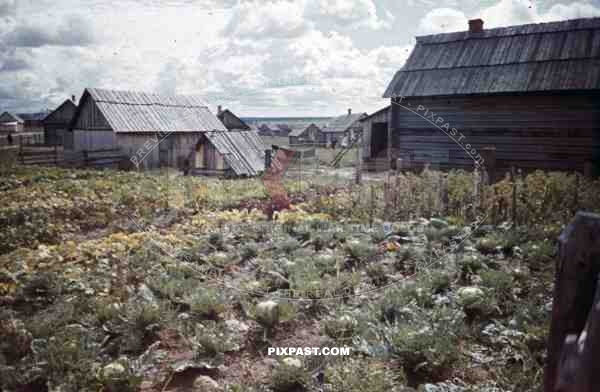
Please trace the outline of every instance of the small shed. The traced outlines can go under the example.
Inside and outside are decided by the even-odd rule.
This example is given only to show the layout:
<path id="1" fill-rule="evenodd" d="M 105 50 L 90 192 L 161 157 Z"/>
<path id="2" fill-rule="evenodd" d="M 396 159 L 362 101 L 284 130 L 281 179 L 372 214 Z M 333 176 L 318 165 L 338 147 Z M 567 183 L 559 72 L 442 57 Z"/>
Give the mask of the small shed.
<path id="1" fill-rule="evenodd" d="M 341 116 L 335 117 L 329 121 L 325 127 L 321 129 L 322 135 L 322 143 L 331 143 L 334 139 L 341 142 L 346 135 L 352 139 L 357 135 L 355 134 L 362 132 L 362 125 L 359 121 L 368 114 L 364 113 L 352 113 L 351 109 L 348 109 L 348 113 Z"/>
<path id="2" fill-rule="evenodd" d="M 74 102 L 74 96 L 72 100 L 65 100 L 58 108 L 51 112 L 43 119 L 44 139 L 46 145 L 63 145 L 68 148 L 72 148 L 73 138 L 65 138 L 65 135 L 72 135 L 67 132 L 77 109 L 77 106 Z"/>
<path id="3" fill-rule="evenodd" d="M 596 170 L 600 170 L 600 17 L 538 24 L 530 24 L 484 30 L 484 22 L 480 19 L 471 20 L 466 31 L 417 37 L 415 48 L 403 67 L 396 73 L 384 94 L 391 102 L 389 145 L 394 149 L 409 150 L 415 165 L 432 163 L 441 168 L 472 168 L 495 163 L 497 169 L 508 170 L 512 165 L 527 170 L 583 170 L 594 162 Z M 496 159 L 486 159 L 493 151 Z M 370 137 L 371 143 L 377 143 L 378 138 Z"/>
<path id="4" fill-rule="evenodd" d="M 320 128 L 316 124 L 312 123 L 306 127 L 303 126 L 292 130 L 292 131 L 289 135 L 289 141 L 290 145 L 305 144 L 313 144 L 322 142 L 323 135 Z"/>
<path id="5" fill-rule="evenodd" d="M 25 121 L 17 115 L 9 112 L 3 112 L 0 116 L 0 132 L 7 134 L 10 133 L 16 133 L 24 131 L 24 127 Z"/>
<path id="6" fill-rule="evenodd" d="M 228 109 L 222 110 L 221 106 L 218 106 L 217 112 L 217 116 L 228 130 L 251 130 L 251 127 L 238 117 L 232 112 Z"/>
<path id="7" fill-rule="evenodd" d="M 390 107 L 389 105 L 361 119 L 360 121 L 363 131 L 362 150 L 362 157 L 368 158 L 365 160 L 387 159 L 387 151 L 388 133 L 390 118 Z"/>
<path id="8" fill-rule="evenodd" d="M 256 175 L 264 169 L 264 148 L 256 131 L 228 131 L 220 120 L 212 114 L 204 102 L 197 97 L 189 96 L 167 96 L 142 92 L 109 90 L 88 88 L 83 94 L 70 127 L 73 138 L 72 148 L 77 151 L 107 148 L 118 148 L 138 169 L 148 169 L 169 166 L 189 169 L 201 174 L 248 176 Z"/>

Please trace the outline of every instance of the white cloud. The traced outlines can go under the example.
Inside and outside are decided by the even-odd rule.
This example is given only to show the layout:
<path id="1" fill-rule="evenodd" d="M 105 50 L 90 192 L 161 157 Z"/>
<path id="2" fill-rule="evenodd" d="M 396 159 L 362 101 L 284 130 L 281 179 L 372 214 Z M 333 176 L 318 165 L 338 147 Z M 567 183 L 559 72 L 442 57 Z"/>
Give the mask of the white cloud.
<path id="1" fill-rule="evenodd" d="M 480 17 L 484 20 L 486 28 L 491 28 L 503 26 L 523 24 L 531 23 L 538 19 L 536 11 L 531 2 L 526 0 L 500 0 L 498 3 L 481 11 L 478 15 Z"/>
<path id="2" fill-rule="evenodd" d="M 281 38 L 290 38 L 298 36 L 304 33 L 308 28 L 308 22 L 304 19 L 302 3 L 298 2 L 284 1 L 275 1 L 264 3 L 244 2 L 237 6 L 225 30 L 226 34 L 240 38 L 246 39 Z"/>
<path id="3" fill-rule="evenodd" d="M 390 12 L 384 11 L 385 18 L 378 17 L 377 12 L 377 8 L 372 0 L 308 0 L 306 6 L 306 15 L 309 17 L 317 17 L 326 19 L 331 21 L 338 27 L 347 27 L 356 28 L 365 27 L 376 30 L 390 28 L 391 24 L 395 18 Z"/>
<path id="4" fill-rule="evenodd" d="M 421 34 L 432 34 L 446 32 L 461 31 L 466 29 L 468 19 L 463 12 L 449 8 L 437 8 L 427 13 L 421 20 L 419 24 L 419 30 Z"/>
<path id="5" fill-rule="evenodd" d="M 47 45 L 64 46 L 85 46 L 93 43 L 95 38 L 92 30 L 90 21 L 80 16 L 74 15 L 65 18 L 60 24 L 53 24 L 46 21 L 41 24 L 39 20 L 35 20 L 17 25 L 12 31 L 8 32 L 3 41 L 9 46 L 22 47 L 39 47 Z"/>
<path id="6" fill-rule="evenodd" d="M 526 0 L 500 0 L 491 6 L 467 13 L 453 8 L 439 8 L 429 11 L 421 20 L 419 24 L 419 31 L 423 34 L 431 34 L 456 31 L 464 31 L 468 29 L 468 19 L 483 18 L 485 28 L 493 28 L 514 25 L 545 22 L 596 16 L 600 16 L 600 8 L 588 2 L 575 2 L 568 4 L 556 4 L 544 12 L 540 12 L 533 2 Z"/>
<path id="7" fill-rule="evenodd" d="M 556 4 L 538 18 L 541 21 L 552 21 L 577 18 L 594 17 L 600 16 L 600 8 L 589 3 L 576 2 L 568 5 L 562 4 Z"/>

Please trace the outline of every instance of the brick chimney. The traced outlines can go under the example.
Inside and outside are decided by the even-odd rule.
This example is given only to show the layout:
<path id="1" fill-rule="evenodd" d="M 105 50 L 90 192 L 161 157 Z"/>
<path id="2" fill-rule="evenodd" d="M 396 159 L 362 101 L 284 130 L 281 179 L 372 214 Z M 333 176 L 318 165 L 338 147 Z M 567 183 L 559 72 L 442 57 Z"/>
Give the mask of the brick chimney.
<path id="1" fill-rule="evenodd" d="M 351 108 L 348 108 L 348 115 L 351 115 Z"/>
<path id="2" fill-rule="evenodd" d="M 217 110 L 217 115 L 221 114 L 222 110 L 222 106 L 220 105 L 218 105 Z"/>
<path id="3" fill-rule="evenodd" d="M 75 95 L 72 95 L 71 98 L 72 102 L 75 103 L 76 103 L 76 99 Z"/>
<path id="4" fill-rule="evenodd" d="M 483 32 L 483 28 L 484 22 L 482 19 L 472 19 L 474 20 L 469 20 L 469 32 L 472 33 L 479 33 Z"/>

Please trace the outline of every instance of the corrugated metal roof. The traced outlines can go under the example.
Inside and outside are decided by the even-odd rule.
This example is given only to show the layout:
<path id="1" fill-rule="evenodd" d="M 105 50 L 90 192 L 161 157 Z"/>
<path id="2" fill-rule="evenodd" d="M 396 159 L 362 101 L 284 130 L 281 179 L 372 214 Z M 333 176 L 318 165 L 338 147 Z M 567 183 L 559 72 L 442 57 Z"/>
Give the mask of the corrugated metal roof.
<path id="1" fill-rule="evenodd" d="M 191 96 L 164 96 L 156 94 L 130 91 L 120 91 L 89 88 L 86 89 L 104 116 L 114 132 L 120 133 L 137 132 L 191 132 L 222 131 L 226 130 L 221 121 L 211 113 L 207 106 L 200 98 Z"/>
<path id="2" fill-rule="evenodd" d="M 209 140 L 236 174 L 240 176 L 246 175 L 249 176 L 256 176 L 265 169 L 265 147 L 261 138 L 256 131 L 235 130 L 233 131 L 209 132 L 205 133 Z"/>
<path id="3" fill-rule="evenodd" d="M 358 121 L 367 115 L 365 113 L 353 113 L 336 117 L 331 120 L 322 130 L 322 132 L 327 133 L 344 133 Z"/>
<path id="4" fill-rule="evenodd" d="M 397 72 L 383 96 L 418 96 L 543 91 L 553 90 L 600 89 L 600 18 L 590 18 L 540 24 L 533 24 L 486 30 L 481 33 L 462 32 L 418 37 L 417 44 L 403 68 Z"/>

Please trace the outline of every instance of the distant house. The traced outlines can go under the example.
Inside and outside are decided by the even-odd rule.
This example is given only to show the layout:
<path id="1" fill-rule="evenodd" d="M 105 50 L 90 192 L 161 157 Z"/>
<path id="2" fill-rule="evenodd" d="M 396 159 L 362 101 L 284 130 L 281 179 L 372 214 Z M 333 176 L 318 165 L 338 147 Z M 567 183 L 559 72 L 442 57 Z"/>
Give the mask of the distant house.
<path id="1" fill-rule="evenodd" d="M 9 112 L 5 112 L 0 115 L 0 132 L 8 134 L 9 133 L 16 133 L 24 131 L 24 127 L 25 121 L 17 115 Z"/>
<path id="2" fill-rule="evenodd" d="M 292 127 L 287 124 L 286 124 L 280 123 L 282 124 L 277 124 L 275 129 L 274 130 L 274 136 L 287 137 L 288 137 L 291 132 L 293 131 Z"/>
<path id="3" fill-rule="evenodd" d="M 359 120 L 366 116 L 366 113 L 352 113 L 351 109 L 348 109 L 348 114 L 332 118 L 329 122 L 322 130 L 323 138 L 324 143 L 332 142 L 334 139 L 341 143 L 345 135 L 351 138 L 354 138 L 357 132 L 362 132 L 362 126 Z"/>
<path id="4" fill-rule="evenodd" d="M 257 127 L 260 136 L 273 136 L 273 130 L 266 124 L 261 124 Z"/>
<path id="5" fill-rule="evenodd" d="M 303 126 L 295 129 L 289 134 L 289 141 L 290 145 L 296 144 L 315 143 L 322 143 L 323 135 L 320 128 L 316 124 L 312 123 L 306 127 Z"/>
<path id="6" fill-rule="evenodd" d="M 44 112 L 30 113 L 19 113 L 18 116 L 24 120 L 24 132 L 43 132 L 43 119 L 48 115 L 49 111 L 42 111 Z"/>
<path id="7" fill-rule="evenodd" d="M 74 97 L 70 100 L 66 100 L 56 109 L 48 114 L 43 120 L 44 138 L 45 144 L 50 145 L 66 145 L 67 148 L 72 148 L 73 139 L 69 138 L 65 139 L 65 135 L 73 135 L 67 133 L 71 122 L 77 109 L 77 106 L 74 102 Z"/>
<path id="8" fill-rule="evenodd" d="M 389 146 L 408 151 L 417 166 L 431 161 L 443 168 L 469 168 L 493 163 L 494 159 L 486 160 L 485 156 L 495 156 L 496 169 L 508 169 L 513 166 L 527 170 L 582 170 L 595 166 L 597 174 L 600 170 L 600 17 L 548 23 L 523 25 L 485 30 L 481 19 L 470 20 L 468 31 L 417 37 L 415 48 L 403 67 L 396 73 L 383 96 L 392 100 L 387 133 L 380 129 L 369 138 L 375 153 L 387 144 L 382 139 L 390 135 Z"/>
<path id="9" fill-rule="evenodd" d="M 189 169 L 193 172 L 206 175 L 241 176 L 255 176 L 264 170 L 264 149 L 261 139 L 255 131 L 228 131 L 220 120 L 214 115 L 200 99 L 190 96 L 165 96 L 140 92 L 107 90 L 87 88 L 84 92 L 70 127 L 73 139 L 72 148 L 77 151 L 104 148 L 118 148 L 140 169 L 156 168 L 170 166 Z"/>
<path id="10" fill-rule="evenodd" d="M 221 106 L 218 105 L 217 116 L 228 130 L 251 130 L 251 127 L 229 110 L 228 109 L 222 110 Z"/>

